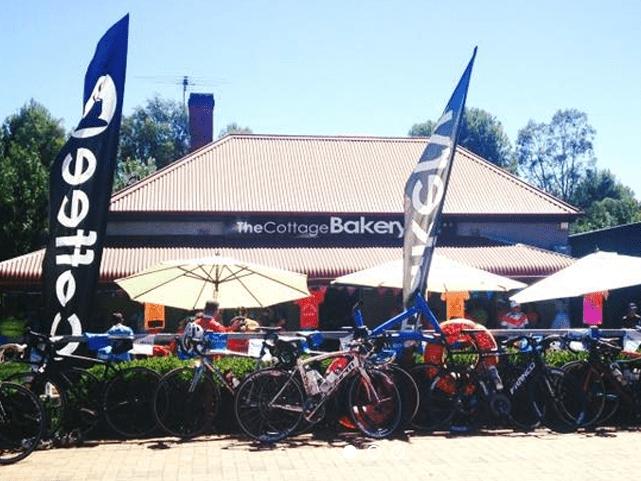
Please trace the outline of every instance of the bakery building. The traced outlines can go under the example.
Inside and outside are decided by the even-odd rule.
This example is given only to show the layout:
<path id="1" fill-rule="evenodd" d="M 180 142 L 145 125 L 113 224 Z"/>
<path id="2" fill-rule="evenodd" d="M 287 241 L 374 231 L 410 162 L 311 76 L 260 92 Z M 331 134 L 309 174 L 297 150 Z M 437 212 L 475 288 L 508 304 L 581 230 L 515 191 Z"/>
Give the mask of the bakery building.
<path id="1" fill-rule="evenodd" d="M 112 282 L 161 261 L 205 257 L 217 254 L 305 273 L 315 297 L 255 314 L 267 318 L 285 317 L 290 328 L 318 323 L 322 329 L 348 323 L 349 307 L 359 296 L 365 299 L 365 313 L 370 322 L 379 322 L 399 309 L 397 292 L 386 289 L 358 289 L 329 286 L 335 277 L 402 257 L 404 184 L 426 145 L 426 138 L 231 134 L 212 142 L 210 130 L 200 134 L 199 147 L 184 157 L 112 196 L 96 306 L 96 317 L 87 330 L 103 328 L 109 312 L 118 308 L 134 319 L 143 310 Z M 457 148 L 443 210 L 443 221 L 437 251 L 456 261 L 530 283 L 572 263 L 568 252 L 568 224 L 580 213 L 575 208 L 521 180 L 461 147 Z M 43 249 L 0 263 L 0 288 L 5 312 L 27 305 L 39 306 Z M 167 330 L 185 313 L 167 309 Z M 495 305 L 497 296 L 482 294 Z M 435 308 L 438 314 L 440 300 L 436 295 Z"/>

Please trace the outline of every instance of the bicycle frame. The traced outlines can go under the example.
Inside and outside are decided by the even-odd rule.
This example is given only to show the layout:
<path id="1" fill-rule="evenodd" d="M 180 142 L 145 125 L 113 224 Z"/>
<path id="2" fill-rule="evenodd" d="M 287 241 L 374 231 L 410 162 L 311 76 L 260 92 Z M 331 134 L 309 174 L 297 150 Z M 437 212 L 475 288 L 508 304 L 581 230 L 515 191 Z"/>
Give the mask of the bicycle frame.
<path id="1" fill-rule="evenodd" d="M 438 321 L 433 313 L 424 297 L 420 293 L 415 296 L 414 304 L 399 314 L 382 323 L 371 331 L 372 336 L 380 335 L 409 319 L 420 315 L 424 316 L 438 335 L 442 335 L 442 330 Z M 399 330 L 399 335 L 406 336 L 403 340 L 424 340 L 426 337 L 433 340 L 434 338 L 424 335 L 420 330 L 417 321 L 413 330 Z M 354 321 L 357 328 L 364 328 L 365 325 L 361 311 L 357 309 L 354 313 Z"/>
<path id="2" fill-rule="evenodd" d="M 233 396 L 235 387 L 229 385 L 222 370 L 212 362 L 211 358 L 216 355 L 246 358 L 256 360 L 256 367 L 258 368 L 261 360 L 265 354 L 266 350 L 266 340 L 263 340 L 263 345 L 259 355 L 257 356 L 246 353 L 234 351 L 216 351 L 214 350 L 198 354 L 198 359 L 196 359 L 196 369 L 189 388 L 189 392 L 193 392 L 204 374 L 206 370 L 213 374 L 221 385 L 225 387 Z"/>
<path id="3" fill-rule="evenodd" d="M 367 389 L 374 393 L 376 400 L 379 401 L 377 391 L 372 389 L 371 380 L 365 368 L 364 356 L 350 349 L 321 354 L 305 359 L 297 359 L 296 368 L 292 371 L 288 380 L 276 394 L 269 404 L 270 407 L 276 407 L 294 412 L 305 412 L 305 408 L 290 406 L 277 405 L 274 401 L 280 397 L 280 396 L 290 383 L 295 382 L 295 377 L 297 373 L 302 380 L 306 399 L 312 398 L 315 396 L 320 396 L 316 404 L 310 411 L 305 413 L 305 416 L 308 420 L 312 418 L 324 404 L 337 390 L 344 381 L 357 374 L 360 374 L 366 383 Z M 349 362 L 329 384 L 327 388 L 323 391 L 318 385 L 319 393 L 313 393 L 313 389 L 306 375 L 306 366 L 323 360 L 343 357 L 349 357 Z M 327 376 L 323 376 L 323 385 L 327 380 Z"/>
<path id="4" fill-rule="evenodd" d="M 616 395 L 620 396 L 621 401 L 629 406 L 633 406 L 638 402 L 630 390 L 629 384 L 623 384 L 613 373 L 611 365 L 604 359 L 595 353 L 590 353 L 590 357 L 587 362 L 591 368 L 588 372 L 588 374 L 584 380 L 585 386 L 589 385 L 593 371 L 604 381 L 616 391 Z M 637 368 L 641 368 L 641 358 L 623 360 L 619 359 L 611 362 L 615 364 L 620 368 L 626 367 Z"/>

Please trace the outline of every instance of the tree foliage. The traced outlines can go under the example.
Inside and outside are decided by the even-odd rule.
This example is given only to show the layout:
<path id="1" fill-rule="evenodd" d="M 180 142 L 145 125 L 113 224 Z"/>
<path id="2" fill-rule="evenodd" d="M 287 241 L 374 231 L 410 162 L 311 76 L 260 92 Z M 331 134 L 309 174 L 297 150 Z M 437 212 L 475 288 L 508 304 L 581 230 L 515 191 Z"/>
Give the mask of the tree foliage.
<path id="1" fill-rule="evenodd" d="M 511 143 L 500 122 L 495 116 L 484 110 L 472 107 L 465 110 L 463 121 L 459 136 L 459 144 L 494 164 L 507 169 L 512 169 L 511 159 L 512 153 Z M 413 125 L 408 134 L 412 136 L 430 136 L 436 123 L 429 120 L 423 123 Z"/>
<path id="2" fill-rule="evenodd" d="M 61 120 L 55 119 L 43 105 L 31 100 L 15 114 L 8 117 L 2 125 L 0 132 L 0 259 L 5 259 L 26 253 L 42 246 L 47 228 L 49 168 L 65 142 L 65 133 Z"/>
<path id="3" fill-rule="evenodd" d="M 138 159 L 126 158 L 128 159 L 119 159 L 114 179 L 113 192 L 116 192 L 136 182 L 153 173 L 158 169 L 153 158 L 147 162 L 143 162 Z"/>
<path id="4" fill-rule="evenodd" d="M 634 222 L 641 220 L 641 207 L 636 199 L 632 190 L 619 182 L 609 170 L 588 170 L 578 185 L 571 203 L 584 210 L 585 215 L 578 219 L 572 227 L 572 232 L 581 232 Z"/>
<path id="5" fill-rule="evenodd" d="M 226 135 L 235 133 L 242 134 L 252 134 L 253 132 L 251 128 L 247 127 L 241 127 L 237 122 L 232 122 L 220 130 L 218 138 L 222 138 Z"/>
<path id="6" fill-rule="evenodd" d="M 549 124 L 531 121 L 518 133 L 515 156 L 519 174 L 540 188 L 566 201 L 571 201 L 575 195 L 579 184 L 594 164 L 593 140 L 596 132 L 588 122 L 586 114 L 574 109 L 556 111 Z"/>
<path id="7" fill-rule="evenodd" d="M 131 115 L 123 117 L 120 138 L 120 149 L 119 158 L 130 163 L 136 161 L 149 165 L 153 162 L 159 169 L 188 154 L 190 145 L 190 140 L 187 111 L 181 103 L 154 96 L 143 106 L 136 107 Z"/>
<path id="8" fill-rule="evenodd" d="M 426 121 L 421 123 L 414 124 L 410 129 L 408 135 L 412 137 L 429 137 L 434 132 L 435 122 L 431 120 Z"/>

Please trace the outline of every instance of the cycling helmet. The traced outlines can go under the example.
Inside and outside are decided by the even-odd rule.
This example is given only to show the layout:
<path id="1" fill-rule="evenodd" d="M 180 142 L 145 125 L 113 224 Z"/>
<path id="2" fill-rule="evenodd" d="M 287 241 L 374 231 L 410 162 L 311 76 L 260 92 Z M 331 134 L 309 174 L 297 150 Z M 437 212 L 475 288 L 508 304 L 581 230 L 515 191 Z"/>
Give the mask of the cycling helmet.
<path id="1" fill-rule="evenodd" d="M 204 330 L 200 325 L 194 322 L 189 322 L 185 327 L 184 331 L 180 339 L 180 346 L 185 354 L 193 354 L 201 352 L 202 344 L 201 342 L 204 338 Z"/>

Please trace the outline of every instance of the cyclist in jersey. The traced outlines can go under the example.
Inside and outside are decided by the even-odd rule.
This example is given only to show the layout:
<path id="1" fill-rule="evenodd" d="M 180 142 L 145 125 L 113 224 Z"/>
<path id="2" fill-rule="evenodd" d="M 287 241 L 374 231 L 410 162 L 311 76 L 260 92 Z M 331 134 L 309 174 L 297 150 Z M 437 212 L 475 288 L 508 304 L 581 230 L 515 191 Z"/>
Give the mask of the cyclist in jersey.
<path id="1" fill-rule="evenodd" d="M 501 326 L 507 329 L 521 329 L 527 327 L 529 323 L 527 315 L 521 311 L 520 304 L 514 301 L 510 301 L 510 311 L 503 315 L 501 319 Z"/>

